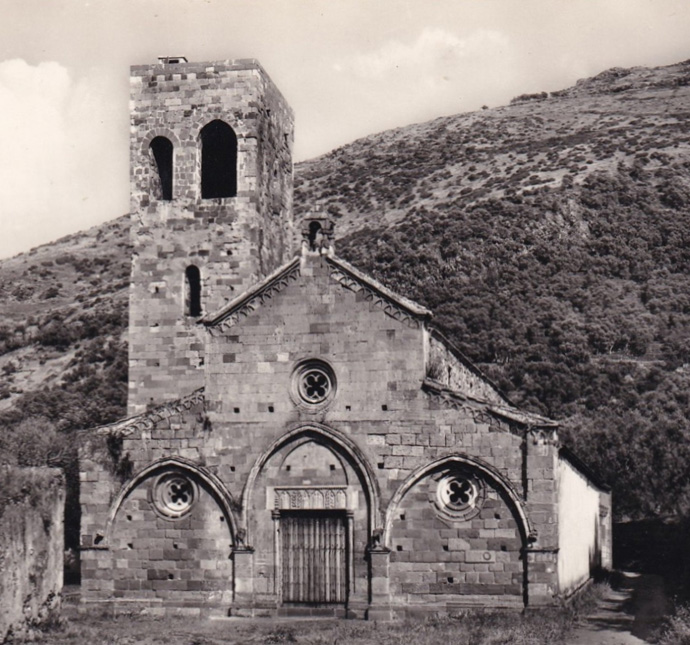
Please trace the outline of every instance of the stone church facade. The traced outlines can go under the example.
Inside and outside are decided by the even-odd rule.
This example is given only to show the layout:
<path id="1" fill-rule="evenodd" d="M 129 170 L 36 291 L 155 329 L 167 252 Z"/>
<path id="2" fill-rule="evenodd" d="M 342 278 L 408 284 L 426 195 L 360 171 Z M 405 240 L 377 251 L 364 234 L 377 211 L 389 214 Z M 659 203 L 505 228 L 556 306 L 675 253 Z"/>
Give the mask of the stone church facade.
<path id="1" fill-rule="evenodd" d="M 417 611 L 449 612 L 466 607 L 536 607 L 550 605 L 581 587 L 596 568 L 611 566 L 610 494 L 594 481 L 584 466 L 558 443 L 557 423 L 517 409 L 432 326 L 430 311 L 386 288 L 335 255 L 332 222 L 317 210 L 295 227 L 292 220 L 292 111 L 259 64 L 252 60 L 192 64 L 166 59 L 155 65 L 131 68 L 131 198 L 133 255 L 130 299 L 129 418 L 85 432 L 80 446 L 82 602 L 146 608 L 153 613 L 245 615 L 318 614 L 386 619 Z"/>

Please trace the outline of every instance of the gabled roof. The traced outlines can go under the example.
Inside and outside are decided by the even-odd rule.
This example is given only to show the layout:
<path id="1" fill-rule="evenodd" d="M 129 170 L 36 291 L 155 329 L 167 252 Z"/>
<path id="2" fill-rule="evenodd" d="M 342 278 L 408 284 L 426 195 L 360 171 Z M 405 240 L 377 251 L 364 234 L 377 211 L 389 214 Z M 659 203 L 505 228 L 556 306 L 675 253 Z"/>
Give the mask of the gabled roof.
<path id="1" fill-rule="evenodd" d="M 263 280 L 241 294 L 219 310 L 205 315 L 197 321 L 211 327 L 222 322 L 257 299 L 260 301 L 250 309 L 253 311 L 267 297 L 280 290 L 292 279 L 299 276 L 300 258 L 296 257 L 276 270 Z"/>
<path id="2" fill-rule="evenodd" d="M 433 312 L 413 301 L 394 292 L 386 287 L 376 280 L 360 271 L 350 264 L 339 258 L 334 256 L 326 258 L 332 267 L 340 269 L 343 273 L 347 274 L 354 280 L 392 302 L 413 315 L 422 318 L 431 318 Z"/>
<path id="3" fill-rule="evenodd" d="M 406 322 L 413 320 L 418 327 L 419 322 L 431 318 L 431 311 L 420 305 L 392 291 L 377 281 L 361 272 L 343 260 L 332 256 L 321 256 L 329 266 L 331 278 L 340 283 L 343 287 L 356 292 L 365 291 L 371 299 L 377 302 L 388 315 Z M 260 282 L 246 291 L 219 310 L 202 317 L 199 321 L 209 327 L 234 325 L 240 318 L 248 315 L 276 293 L 301 276 L 301 268 L 305 259 L 298 257 L 285 264 Z"/>

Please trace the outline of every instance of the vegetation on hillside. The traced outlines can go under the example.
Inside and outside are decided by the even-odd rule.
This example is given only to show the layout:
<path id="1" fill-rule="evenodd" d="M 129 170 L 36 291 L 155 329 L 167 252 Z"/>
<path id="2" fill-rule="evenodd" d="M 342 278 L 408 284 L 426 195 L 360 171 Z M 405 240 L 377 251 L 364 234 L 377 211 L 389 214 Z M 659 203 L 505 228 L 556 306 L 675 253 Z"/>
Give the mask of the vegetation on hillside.
<path id="1" fill-rule="evenodd" d="M 562 421 L 562 437 L 613 489 L 618 518 L 686 514 L 690 509 L 690 402 L 690 136 L 687 105 L 690 94 L 690 61 L 662 68 L 613 69 L 550 96 L 519 97 L 508 107 L 441 119 L 368 137 L 303 165 L 296 181 L 298 211 L 318 202 L 339 222 L 338 253 L 385 283 L 434 310 L 436 324 L 519 405 Z"/>
<path id="2" fill-rule="evenodd" d="M 0 312 L 0 445 L 0 464 L 27 466 L 49 465 L 64 468 L 68 488 L 65 533 L 68 547 L 77 547 L 79 538 L 78 473 L 73 433 L 77 430 L 103 424 L 124 416 L 126 409 L 127 375 L 127 349 L 125 333 L 127 321 L 127 292 L 130 257 L 126 218 L 71 236 L 0 263 L 0 292 L 4 306 Z"/>
<path id="3" fill-rule="evenodd" d="M 621 167 L 615 173 L 597 172 L 576 187 L 566 185 L 509 198 L 482 200 L 459 212 L 452 203 L 441 203 L 382 231 L 361 230 L 340 242 L 340 250 L 358 266 L 434 310 L 437 323 L 459 347 L 491 376 L 516 404 L 563 421 L 563 438 L 614 488 L 618 515 L 643 516 L 684 512 L 690 508 L 690 480 L 686 477 L 690 454 L 690 238 L 690 191 L 674 188 L 674 201 L 668 200 L 668 184 L 658 176 L 671 171 Z M 674 170 L 690 178 L 690 164 Z"/>
<path id="4" fill-rule="evenodd" d="M 562 438 L 613 487 L 619 517 L 646 517 L 687 513 L 690 507 L 690 279 L 690 133 L 689 129 L 690 64 L 655 69 L 611 70 L 550 96 L 520 97 L 507 107 L 450 117 L 374 135 L 297 166 L 295 206 L 299 216 L 318 203 L 338 220 L 338 253 L 396 290 L 434 310 L 436 324 L 520 405 L 562 421 Z M 0 456 L 9 461 L 41 462 L 42 456 L 20 456 L 16 449 L 32 424 L 67 438 L 73 430 L 109 422 L 125 414 L 126 382 L 126 290 L 129 267 L 126 217 L 112 223 L 1 262 L 0 371 L 5 378 L 0 386 Z"/>

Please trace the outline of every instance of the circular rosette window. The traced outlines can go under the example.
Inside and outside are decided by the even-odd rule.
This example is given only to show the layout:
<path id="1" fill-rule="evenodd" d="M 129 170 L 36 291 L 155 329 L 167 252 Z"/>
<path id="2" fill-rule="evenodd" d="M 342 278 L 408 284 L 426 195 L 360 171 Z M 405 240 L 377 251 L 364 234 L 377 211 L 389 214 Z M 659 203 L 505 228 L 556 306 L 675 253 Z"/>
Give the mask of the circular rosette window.
<path id="1" fill-rule="evenodd" d="M 153 503 L 156 510 L 163 516 L 174 519 L 182 517 L 191 511 L 198 497 L 197 485 L 186 475 L 178 472 L 164 473 L 156 479 L 153 488 Z"/>
<path id="2" fill-rule="evenodd" d="M 334 371 L 326 362 L 315 359 L 311 359 L 298 364 L 294 371 L 291 386 L 291 395 L 295 403 L 304 408 L 316 411 L 320 410 L 328 406 L 335 395 L 336 387 L 336 381 Z"/>
<path id="3" fill-rule="evenodd" d="M 458 471 L 444 473 L 438 481 L 436 492 L 436 505 L 441 514 L 450 519 L 459 520 L 471 519 L 480 513 L 486 496 L 486 488 L 483 481 L 470 473 Z"/>

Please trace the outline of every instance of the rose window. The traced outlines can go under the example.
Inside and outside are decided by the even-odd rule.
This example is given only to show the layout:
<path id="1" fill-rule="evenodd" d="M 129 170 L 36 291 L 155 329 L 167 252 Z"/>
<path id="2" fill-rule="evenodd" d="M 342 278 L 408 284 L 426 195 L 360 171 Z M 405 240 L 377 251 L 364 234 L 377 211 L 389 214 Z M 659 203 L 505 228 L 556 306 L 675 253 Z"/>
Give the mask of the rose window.
<path id="1" fill-rule="evenodd" d="M 300 393 L 303 399 L 310 403 L 319 403 L 326 399 L 331 388 L 330 379 L 326 373 L 318 369 L 312 369 L 303 374 L 300 381 Z"/>
<path id="2" fill-rule="evenodd" d="M 444 503 L 451 508 L 462 508 L 475 505 L 478 494 L 477 489 L 471 480 L 453 477 L 444 480 L 441 493 Z"/>
<path id="3" fill-rule="evenodd" d="M 334 396 L 336 384 L 334 372 L 330 366 L 323 361 L 312 359 L 299 364 L 293 373 L 291 392 L 294 402 L 305 409 L 319 410 L 327 406 Z"/>
<path id="4" fill-rule="evenodd" d="M 186 476 L 179 473 L 170 473 L 160 476 L 154 486 L 154 505 L 159 512 L 168 517 L 174 518 L 183 516 L 190 511 L 197 497 L 195 484 Z"/>
<path id="5" fill-rule="evenodd" d="M 485 496 L 485 487 L 482 481 L 471 474 L 463 472 L 451 472 L 442 477 L 437 483 L 436 494 L 436 505 L 441 514 L 451 519 L 468 519 L 477 515 L 481 510 Z"/>

